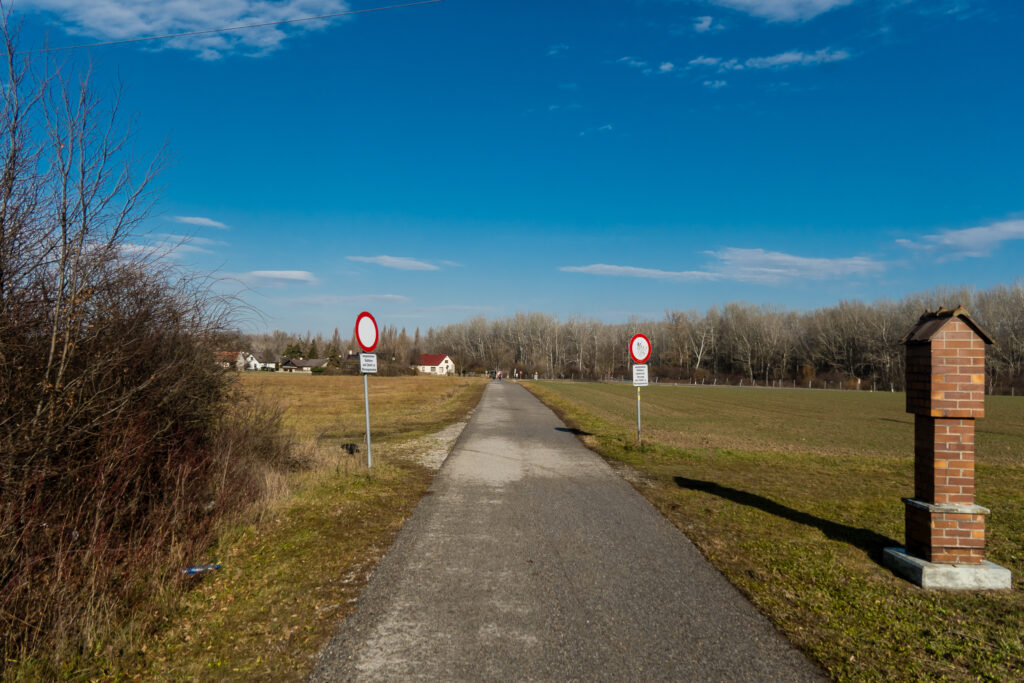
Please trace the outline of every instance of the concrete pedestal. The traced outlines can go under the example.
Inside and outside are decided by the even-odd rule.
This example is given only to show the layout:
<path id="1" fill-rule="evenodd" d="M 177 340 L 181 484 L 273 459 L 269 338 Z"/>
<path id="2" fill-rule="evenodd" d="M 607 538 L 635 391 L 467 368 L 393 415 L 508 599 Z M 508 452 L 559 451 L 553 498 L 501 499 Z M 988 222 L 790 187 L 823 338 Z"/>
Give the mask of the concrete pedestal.
<path id="1" fill-rule="evenodd" d="M 968 590 L 1011 590 L 1011 570 L 987 561 L 977 564 L 954 564 L 930 562 L 907 554 L 905 548 L 886 548 L 883 553 L 883 564 L 896 574 L 925 589 Z"/>

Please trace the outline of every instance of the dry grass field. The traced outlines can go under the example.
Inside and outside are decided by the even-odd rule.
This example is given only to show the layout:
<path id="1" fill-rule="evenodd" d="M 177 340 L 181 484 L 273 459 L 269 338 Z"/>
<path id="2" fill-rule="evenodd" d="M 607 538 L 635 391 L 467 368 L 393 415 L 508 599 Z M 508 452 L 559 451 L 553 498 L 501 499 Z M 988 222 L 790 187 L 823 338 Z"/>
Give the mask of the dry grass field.
<path id="1" fill-rule="evenodd" d="M 903 496 L 913 495 L 913 420 L 904 410 L 904 394 L 854 392 L 653 386 L 642 390 L 645 446 L 636 447 L 636 392 L 632 386 L 588 383 L 524 383 L 581 433 L 581 439 L 622 471 L 643 494 L 696 543 L 703 553 L 801 648 L 838 680 L 1021 680 L 1024 676 L 1024 424 L 1024 398 L 989 397 L 986 417 L 977 424 L 977 502 L 993 510 L 988 522 L 988 558 L 1014 571 L 1014 591 L 997 593 L 926 592 L 894 576 L 880 564 L 882 548 L 903 545 Z"/>
<path id="2" fill-rule="evenodd" d="M 199 578 L 183 600 L 161 618 L 158 631 L 139 638 L 137 649 L 105 664 L 104 676 L 166 680 L 303 680 L 313 664 L 313 657 L 335 631 L 340 620 L 352 610 L 370 574 L 431 482 L 433 471 L 417 463 L 418 452 L 433 445 L 428 435 L 465 418 L 480 399 L 485 381 L 429 377 L 369 378 L 374 467 L 364 467 L 362 378 L 271 374 L 244 374 L 240 379 L 248 390 L 274 397 L 286 406 L 286 422 L 294 429 L 302 467 L 275 484 L 275 497 L 255 507 L 252 517 L 225 531 L 216 547 L 196 562 L 222 562 L 223 570 Z M 357 443 L 360 451 L 351 455 L 339 447 L 344 443 Z"/>

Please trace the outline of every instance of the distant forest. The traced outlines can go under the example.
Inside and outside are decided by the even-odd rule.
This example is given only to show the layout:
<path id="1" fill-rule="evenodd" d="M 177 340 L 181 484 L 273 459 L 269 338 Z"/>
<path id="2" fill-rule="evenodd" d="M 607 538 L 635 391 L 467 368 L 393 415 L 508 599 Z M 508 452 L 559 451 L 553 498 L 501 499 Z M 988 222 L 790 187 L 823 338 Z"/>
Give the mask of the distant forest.
<path id="1" fill-rule="evenodd" d="M 599 380 L 629 376 L 628 340 L 639 331 L 652 339 L 651 376 L 662 381 L 675 380 L 734 384 L 822 386 L 886 390 L 903 390 L 904 350 L 899 341 L 925 310 L 963 305 L 996 342 L 987 353 L 987 387 L 992 394 L 1024 391 L 1024 286 L 1021 282 L 983 290 L 942 288 L 870 304 L 852 300 L 802 313 L 765 305 L 731 303 L 705 311 L 669 310 L 661 320 L 636 319 L 617 325 L 575 315 L 566 321 L 541 313 L 522 313 L 490 321 L 483 316 L 409 335 L 405 329 L 382 326 L 378 357 L 391 372 L 402 372 L 423 352 L 450 354 L 460 372 L 520 371 L 531 377 Z M 243 335 L 251 351 L 278 358 L 287 352 L 310 357 L 346 356 L 356 345 L 335 331 L 332 339 L 307 334 L 303 337 L 278 331 L 265 335 Z"/>

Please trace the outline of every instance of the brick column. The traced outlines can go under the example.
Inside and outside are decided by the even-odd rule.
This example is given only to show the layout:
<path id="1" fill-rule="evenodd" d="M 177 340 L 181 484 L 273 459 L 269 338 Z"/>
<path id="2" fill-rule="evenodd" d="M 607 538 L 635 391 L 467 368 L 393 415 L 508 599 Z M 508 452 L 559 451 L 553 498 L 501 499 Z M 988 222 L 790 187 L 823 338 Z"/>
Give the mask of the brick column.
<path id="1" fill-rule="evenodd" d="M 981 564 L 984 560 L 985 516 L 990 511 L 974 504 L 974 420 L 984 416 L 984 367 L 985 345 L 991 342 L 961 310 L 940 309 L 937 313 L 926 314 L 907 338 L 907 411 L 915 414 L 915 485 L 913 498 L 905 498 L 906 548 L 909 554 L 934 563 Z"/>

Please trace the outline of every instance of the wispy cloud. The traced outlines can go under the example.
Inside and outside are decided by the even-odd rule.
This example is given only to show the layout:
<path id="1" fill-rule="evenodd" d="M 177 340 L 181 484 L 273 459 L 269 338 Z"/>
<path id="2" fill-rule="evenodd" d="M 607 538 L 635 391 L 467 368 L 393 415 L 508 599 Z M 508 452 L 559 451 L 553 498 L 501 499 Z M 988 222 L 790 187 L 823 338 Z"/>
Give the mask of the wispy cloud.
<path id="1" fill-rule="evenodd" d="M 753 58 L 746 60 L 745 66 L 752 69 L 783 68 L 796 65 L 803 66 L 814 65 L 846 60 L 851 56 L 847 50 L 839 50 L 833 51 L 827 48 L 811 53 L 806 53 L 798 51 L 789 51 L 768 57 Z"/>
<path id="2" fill-rule="evenodd" d="M 173 216 L 172 220 L 181 223 L 205 227 L 211 227 L 219 229 L 229 229 L 229 226 L 219 221 L 207 217 L 191 216 Z"/>
<path id="3" fill-rule="evenodd" d="M 996 222 L 986 225 L 956 230 L 943 230 L 935 234 L 923 236 L 919 242 L 906 239 L 895 240 L 902 246 L 913 249 L 931 252 L 940 251 L 940 260 L 953 260 L 966 257 L 986 257 L 1007 241 L 1024 239 L 1024 219 L 1015 219 Z"/>
<path id="4" fill-rule="evenodd" d="M 700 271 L 669 271 L 639 267 L 604 264 L 594 264 L 585 266 L 564 266 L 559 268 L 560 271 L 567 272 L 583 273 L 595 275 L 642 278 L 675 281 L 714 280 L 719 278 L 715 273 Z"/>
<path id="5" fill-rule="evenodd" d="M 409 301 L 408 297 L 395 294 L 357 294 L 355 295 L 318 295 L 302 297 L 286 297 L 274 298 L 274 300 L 293 304 L 325 306 L 358 303 L 401 303 Z"/>
<path id="6" fill-rule="evenodd" d="M 807 20 L 836 8 L 851 4 L 856 0 L 710 0 L 713 4 L 744 12 L 754 16 L 774 21 L 796 21 Z"/>
<path id="7" fill-rule="evenodd" d="M 669 73 L 675 69 L 675 65 L 671 62 L 667 61 L 661 63 L 658 68 L 659 72 L 664 73 Z"/>
<path id="8" fill-rule="evenodd" d="M 727 86 L 727 81 L 723 80 L 705 80 L 703 83 L 704 86 L 713 89 L 719 89 L 723 88 Z"/>
<path id="9" fill-rule="evenodd" d="M 700 16 L 693 18 L 693 30 L 698 33 L 706 33 L 710 31 L 715 31 L 723 29 L 724 27 L 721 23 L 714 21 L 713 16 Z"/>
<path id="10" fill-rule="evenodd" d="M 164 233 L 159 236 L 170 242 L 177 243 L 189 244 L 197 246 L 218 247 L 225 246 L 229 246 L 228 242 L 197 236 L 170 234 Z"/>
<path id="11" fill-rule="evenodd" d="M 700 56 L 689 61 L 688 64 L 694 66 L 716 66 L 721 62 L 721 58 L 713 57 Z"/>
<path id="12" fill-rule="evenodd" d="M 618 58 L 617 62 L 631 67 L 638 68 L 646 68 L 648 62 L 641 60 L 628 56 Z"/>
<path id="13" fill-rule="evenodd" d="M 610 132 L 614 130 L 613 124 L 605 124 L 598 127 L 588 129 L 580 132 L 578 135 L 582 137 L 590 133 L 606 132 Z"/>
<path id="14" fill-rule="evenodd" d="M 714 266 L 714 270 L 726 279 L 755 283 L 774 284 L 793 279 L 825 280 L 868 275 L 885 271 L 886 263 L 862 256 L 843 258 L 811 258 L 760 249 L 727 248 L 719 251 L 705 252 L 718 259 L 719 263 Z"/>
<path id="15" fill-rule="evenodd" d="M 569 45 L 560 43 L 550 46 L 547 51 L 547 56 L 555 56 L 561 54 L 565 52 L 569 49 Z"/>
<path id="16" fill-rule="evenodd" d="M 765 284 L 777 284 L 790 280 L 824 280 L 867 275 L 884 271 L 886 264 L 867 257 L 835 258 L 812 258 L 758 249 L 727 248 L 723 250 L 704 252 L 716 259 L 706 270 L 682 271 L 669 271 L 642 267 L 600 264 L 561 267 L 560 271 L 612 276 L 642 278 L 682 282 L 731 280 L 743 282 Z"/>
<path id="17" fill-rule="evenodd" d="M 284 0 L 277 2 L 262 0 L 231 0 L 227 2 L 212 2 L 208 0 L 176 0 L 172 2 L 152 0 L 17 0 L 17 10 L 37 9 L 50 12 L 69 34 L 105 40 L 120 40 L 233 26 L 268 23 L 304 17 L 338 13 L 349 10 L 349 4 L 343 0 Z M 345 19 L 341 17 L 335 19 L 305 22 L 286 25 L 269 25 L 233 32 L 187 36 L 145 43 L 148 49 L 168 48 L 195 51 L 201 59 L 213 60 L 235 51 L 251 56 L 262 56 L 278 49 L 288 36 L 325 28 L 330 22 Z"/>
<path id="18" fill-rule="evenodd" d="M 237 279 L 249 285 L 256 286 L 282 287 L 291 284 L 315 284 L 318 280 L 313 274 L 307 271 L 285 270 L 258 270 L 234 275 Z"/>
<path id="19" fill-rule="evenodd" d="M 348 256 L 347 259 L 352 261 L 375 264 L 384 267 L 402 270 L 425 271 L 430 271 L 439 270 L 438 266 L 409 257 L 399 257 L 384 255 L 370 257 L 362 256 Z"/>
<path id="20" fill-rule="evenodd" d="M 846 60 L 852 56 L 847 50 L 833 50 L 829 48 L 824 48 L 811 53 L 793 50 L 766 57 L 753 57 L 742 61 L 735 58 L 727 60 L 716 57 L 700 56 L 687 62 L 692 67 L 716 67 L 720 72 L 750 69 L 758 70 L 763 69 L 782 69 L 794 66 L 810 66 Z"/>

